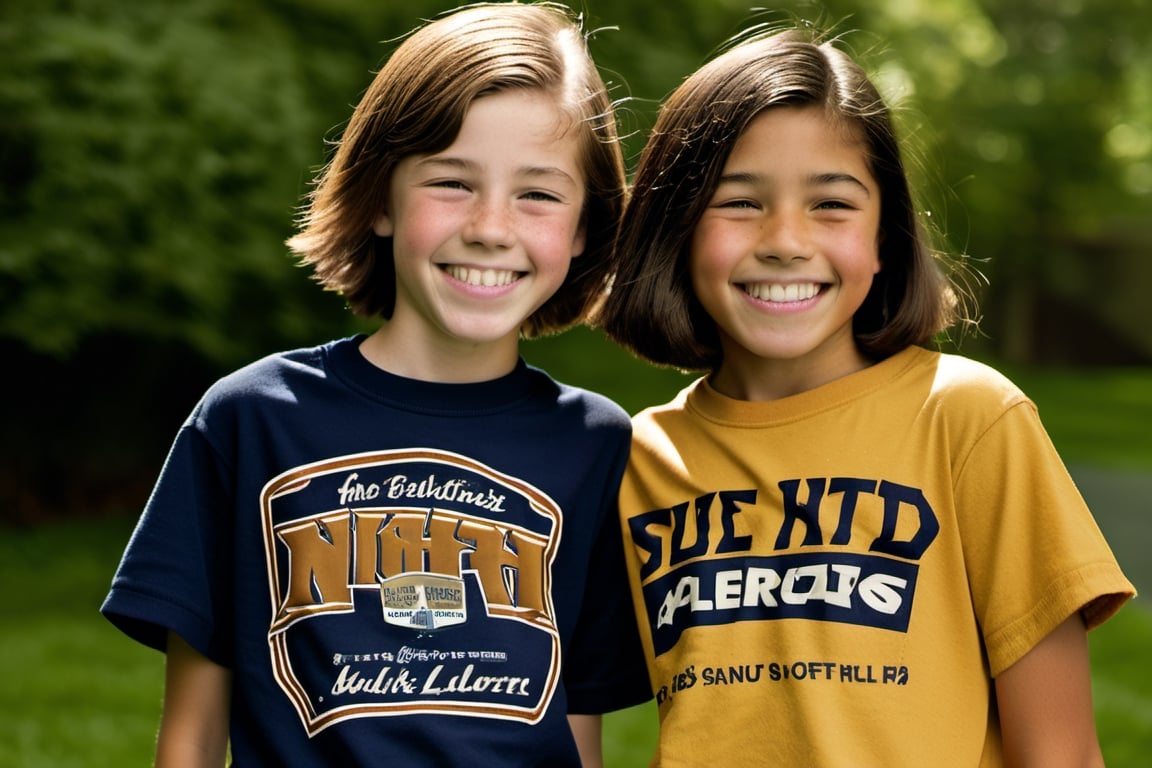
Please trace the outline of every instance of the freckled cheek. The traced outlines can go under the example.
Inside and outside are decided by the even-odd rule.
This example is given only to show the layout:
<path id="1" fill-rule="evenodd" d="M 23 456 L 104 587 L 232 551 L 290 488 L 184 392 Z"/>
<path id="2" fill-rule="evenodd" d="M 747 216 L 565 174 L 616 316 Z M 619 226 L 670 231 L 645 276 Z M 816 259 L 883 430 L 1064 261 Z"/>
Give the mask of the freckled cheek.
<path id="1" fill-rule="evenodd" d="M 404 211 L 402 220 L 398 222 L 394 236 L 393 246 L 397 251 L 420 255 L 428 255 L 446 240 L 451 230 L 450 219 L 443 211 L 431 206 L 413 205 Z"/>
<path id="2" fill-rule="evenodd" d="M 839 251 L 848 258 L 856 271 L 871 275 L 879 271 L 881 267 L 879 256 L 879 242 L 878 237 L 867 232 L 861 232 L 859 235 L 843 242 Z"/>
<path id="3" fill-rule="evenodd" d="M 396 262 L 406 261 L 415 264 L 426 264 L 433 260 L 437 243 L 432 242 L 425 238 L 421 237 L 421 233 L 410 230 L 396 232 L 393 241 L 393 252 Z"/>
<path id="4" fill-rule="evenodd" d="M 690 272 L 694 282 L 717 280 L 727 282 L 729 272 L 733 265 L 748 248 L 740 244 L 738 237 L 733 236 L 725 237 L 699 226 L 697 232 L 690 242 L 689 260 Z"/>
<path id="5" fill-rule="evenodd" d="M 691 252 L 689 263 L 689 275 L 693 292 L 710 313 L 714 308 L 717 295 L 727 295 L 731 271 L 726 260 L 719 254 L 700 247 L 694 247 Z"/>
<path id="6" fill-rule="evenodd" d="M 532 222 L 521 229 L 523 242 L 528 245 L 541 257 L 560 260 L 571 258 L 573 247 L 577 242 L 579 219 L 558 218 L 553 220 Z"/>

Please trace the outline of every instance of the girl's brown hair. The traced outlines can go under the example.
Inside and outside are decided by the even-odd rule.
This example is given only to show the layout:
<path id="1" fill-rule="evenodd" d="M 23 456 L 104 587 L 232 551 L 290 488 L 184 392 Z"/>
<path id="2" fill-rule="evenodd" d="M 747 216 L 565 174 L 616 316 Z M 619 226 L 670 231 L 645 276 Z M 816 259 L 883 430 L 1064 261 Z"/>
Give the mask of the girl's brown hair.
<path id="1" fill-rule="evenodd" d="M 392 239 L 377 236 L 371 227 L 384 210 L 390 175 L 401 158 L 443 151 L 455 140 L 471 102 L 484 95 L 511 89 L 538 89 L 554 96 L 581 136 L 581 160 L 586 179 L 584 222 L 586 245 L 582 255 L 573 261 L 563 286 L 523 324 L 522 335 L 530 337 L 557 331 L 583 319 L 605 292 L 611 246 L 623 208 L 624 174 L 613 109 L 605 85 L 588 52 L 579 19 L 563 6 L 547 3 L 488 3 L 471 6 L 429 23 L 406 38 L 379 71 L 353 113 L 331 161 L 320 172 L 301 214 L 300 231 L 286 242 L 326 288 L 342 294 L 356 315 L 390 318 L 394 310 L 396 290 Z"/>
<path id="2" fill-rule="evenodd" d="M 717 327 L 693 293 L 688 262 L 690 237 L 715 189 L 731 149 L 748 124 L 765 109 L 819 105 L 831 119 L 862 139 L 870 168 L 881 190 L 880 257 L 882 268 L 854 319 L 854 334 L 863 353 L 880 360 L 910 345 L 925 344 L 954 322 L 957 309 L 956 295 L 928 244 L 917 217 L 889 110 L 861 67 L 832 43 L 800 30 L 777 31 L 744 38 L 696 71 L 666 99 L 641 157 L 614 256 L 615 282 L 597 321 L 612 338 L 648 361 L 684 369 L 716 369 L 722 358 Z"/>

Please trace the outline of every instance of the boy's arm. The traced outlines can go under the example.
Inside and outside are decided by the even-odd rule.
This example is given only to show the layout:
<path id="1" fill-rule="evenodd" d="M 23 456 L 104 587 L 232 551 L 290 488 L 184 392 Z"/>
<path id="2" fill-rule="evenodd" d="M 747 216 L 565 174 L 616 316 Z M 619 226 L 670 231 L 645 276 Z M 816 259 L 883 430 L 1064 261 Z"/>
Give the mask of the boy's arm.
<path id="1" fill-rule="evenodd" d="M 603 764 L 601 740 L 602 733 L 602 719 L 600 715 L 575 715 L 569 714 L 568 718 L 573 735 L 575 739 L 583 768 L 602 768 Z"/>
<path id="2" fill-rule="evenodd" d="M 1086 628 L 1078 611 L 1055 629 L 1029 652 L 994 680 L 1001 724 L 1006 766 L 1013 768 L 1029 766 L 1090 768 L 1104 765 L 1096 731 L 1092 703 L 1089 655 Z"/>
<path id="3" fill-rule="evenodd" d="M 164 703 L 158 738 L 156 768 L 221 768 L 225 764 L 228 742 L 231 675 L 229 670 L 214 663 L 192 648 L 177 634 L 169 632 L 168 639 Z"/>

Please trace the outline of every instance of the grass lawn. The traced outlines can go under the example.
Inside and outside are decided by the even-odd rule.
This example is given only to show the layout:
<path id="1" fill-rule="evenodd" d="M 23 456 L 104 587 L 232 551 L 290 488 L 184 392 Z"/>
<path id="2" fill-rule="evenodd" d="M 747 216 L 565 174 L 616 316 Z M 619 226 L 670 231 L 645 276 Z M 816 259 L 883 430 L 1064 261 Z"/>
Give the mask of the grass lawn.
<path id="1" fill-rule="evenodd" d="M 8 618 L 0 627 L 0 680 L 4 681 L 0 698 L 0 766 L 43 766 L 53 768 L 96 768 L 150 764 L 162 689 L 162 656 L 123 637 L 96 613 L 132 524 L 127 519 L 56 524 L 39 528 L 0 530 L 0 582 L 10 585 Z M 1094 693 L 1101 742 L 1110 768 L 1143 768 L 1152 749 L 1152 669 L 1147 649 L 1152 648 L 1152 613 L 1132 605 L 1091 635 Z M 609 768 L 645 767 L 655 739 L 655 709 L 650 704 L 609 715 L 605 721 L 605 754 Z"/>
<path id="2" fill-rule="evenodd" d="M 162 687 L 162 656 L 123 637 L 96 613 L 134 521 L 127 518 L 52 524 L 30 529 L 0 528 L 0 581 L 9 597 L 0 628 L 0 765 L 65 768 L 150 765 Z M 1035 398 L 1059 448 L 1070 461 L 1152 475 L 1152 446 L 1145 432 L 1152 421 L 1152 371 L 1150 372 L 1030 374 L 1015 377 Z M 1145 597 L 1091 635 L 1095 703 L 1101 741 L 1109 768 L 1143 768 L 1152 750 L 1152 612 L 1144 607 Z M 608 392 L 632 412 L 645 404 L 663 401 L 689 380 L 677 373 L 647 368 L 587 331 L 576 331 L 565 345 L 546 341 L 529 343 L 527 356 L 562 379 Z M 605 754 L 609 768 L 646 766 L 655 734 L 655 710 L 647 705 L 611 715 L 605 721 Z M 1124 500 L 1113 513 L 1136 516 L 1139 510 Z M 1148 541 L 1133 543 L 1134 551 L 1146 552 Z M 1141 497 L 1141 514 L 1148 509 L 1148 497 Z"/>
<path id="3" fill-rule="evenodd" d="M 0 583 L 7 585 L 6 619 L 0 627 L 0 700 L 4 716 L 0 720 L 0 765 L 64 768 L 149 765 L 162 688 L 163 657 L 128 640 L 96 613 L 134 521 L 128 519 L 61 523 L 29 529 L 0 530 Z"/>

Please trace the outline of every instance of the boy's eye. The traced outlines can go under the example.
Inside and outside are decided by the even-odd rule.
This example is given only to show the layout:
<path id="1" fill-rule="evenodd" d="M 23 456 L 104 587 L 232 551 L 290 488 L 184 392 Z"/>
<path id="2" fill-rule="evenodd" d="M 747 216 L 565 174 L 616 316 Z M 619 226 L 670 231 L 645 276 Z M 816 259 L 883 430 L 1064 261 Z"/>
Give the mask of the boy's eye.
<path id="1" fill-rule="evenodd" d="M 468 186 L 462 181 L 455 179 L 441 179 L 437 180 L 429 181 L 429 186 L 433 187 L 449 189 L 459 189 L 463 190 L 468 189 Z"/>
<path id="2" fill-rule="evenodd" d="M 561 201 L 560 197 L 548 192 L 540 190 L 534 190 L 523 194 L 522 197 L 527 200 L 535 201 L 554 202 L 559 202 Z"/>

